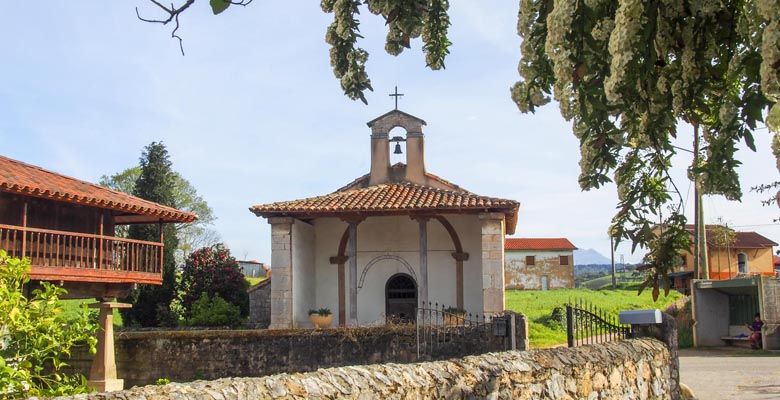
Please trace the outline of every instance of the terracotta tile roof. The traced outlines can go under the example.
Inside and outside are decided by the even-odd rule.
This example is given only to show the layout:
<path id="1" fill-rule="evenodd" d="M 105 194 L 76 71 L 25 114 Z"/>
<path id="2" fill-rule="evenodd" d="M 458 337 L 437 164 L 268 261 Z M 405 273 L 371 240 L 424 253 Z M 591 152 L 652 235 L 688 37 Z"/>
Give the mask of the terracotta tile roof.
<path id="1" fill-rule="evenodd" d="M 124 193 L 108 189 L 104 187 L 52 172 L 44 169 L 2 156 L 0 156 L 0 191 L 29 196 L 119 211 L 128 214 L 150 217 L 149 221 L 178 222 L 191 222 L 197 219 L 196 215 L 135 197 Z"/>
<path id="2" fill-rule="evenodd" d="M 729 247 L 738 248 L 767 248 L 779 245 L 771 240 L 755 232 L 750 231 L 742 232 L 737 231 L 736 234 L 735 243 Z M 719 225 L 706 225 L 707 237 L 707 241 L 710 246 L 717 247 L 719 246 L 712 240 L 713 230 Z M 694 225 L 688 224 L 690 225 L 686 225 L 686 231 L 687 229 L 692 235 L 694 231 Z"/>
<path id="3" fill-rule="evenodd" d="M 499 211 L 507 214 L 507 232 L 513 232 L 516 225 L 518 202 L 511 200 L 482 196 L 466 192 L 441 189 L 404 182 L 381 184 L 361 188 L 339 191 L 321 196 L 254 206 L 249 209 L 258 216 L 269 217 L 273 216 L 336 215 L 367 213 L 406 214 L 416 211 L 457 212 L 470 211 L 474 212 L 485 211 Z"/>
<path id="4" fill-rule="evenodd" d="M 505 238 L 505 250 L 575 250 L 578 248 L 565 238 Z"/>
<path id="5" fill-rule="evenodd" d="M 470 193 L 469 191 L 437 175 L 426 172 L 425 174 L 427 178 L 440 186 L 440 188 L 466 193 Z M 406 163 L 399 162 L 390 166 L 390 178 L 395 182 L 403 183 L 406 169 Z M 368 187 L 370 176 L 370 172 L 357 178 L 346 185 L 336 190 L 338 192 L 352 189 Z"/>

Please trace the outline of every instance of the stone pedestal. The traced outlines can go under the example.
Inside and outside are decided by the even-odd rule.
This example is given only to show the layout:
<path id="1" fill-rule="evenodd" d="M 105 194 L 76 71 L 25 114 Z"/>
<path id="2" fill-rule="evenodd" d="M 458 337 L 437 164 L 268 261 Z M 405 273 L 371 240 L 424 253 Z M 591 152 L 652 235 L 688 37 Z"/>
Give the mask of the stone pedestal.
<path id="1" fill-rule="evenodd" d="M 481 248 L 483 311 L 484 315 L 489 316 L 504 312 L 504 254 L 505 216 L 501 213 L 484 213 L 479 215 L 481 223 Z"/>
<path id="2" fill-rule="evenodd" d="M 293 327 L 293 323 L 292 260 L 292 229 L 293 219 L 288 217 L 277 217 L 267 219 L 272 229 L 272 259 L 273 277 L 271 283 L 271 314 L 270 329 L 289 329 Z"/>
<path id="3" fill-rule="evenodd" d="M 123 379 L 117 379 L 117 371 L 115 359 L 115 355 L 113 329 L 113 310 L 120 308 L 130 308 L 131 304 L 120 303 L 113 301 L 100 301 L 102 302 L 90 305 L 90 308 L 99 308 L 99 328 L 97 334 L 97 347 L 90 371 L 88 383 L 89 386 L 99 392 L 103 392 L 118 391 L 123 389 Z"/>

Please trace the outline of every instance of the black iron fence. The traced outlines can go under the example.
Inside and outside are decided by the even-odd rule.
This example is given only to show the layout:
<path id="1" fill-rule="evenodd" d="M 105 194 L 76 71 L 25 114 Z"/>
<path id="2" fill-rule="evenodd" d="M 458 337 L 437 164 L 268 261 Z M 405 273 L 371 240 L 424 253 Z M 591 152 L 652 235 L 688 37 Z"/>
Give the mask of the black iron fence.
<path id="1" fill-rule="evenodd" d="M 512 315 L 503 315 L 488 317 L 429 302 L 426 306 L 416 308 L 417 359 L 434 358 L 440 358 L 446 356 L 445 352 L 449 349 L 453 348 L 453 344 L 461 343 L 465 346 L 492 346 L 486 342 L 506 343 L 504 350 L 509 350 L 511 346 L 517 346 L 511 335 L 513 335 L 512 324 Z"/>
<path id="2" fill-rule="evenodd" d="M 566 317 L 567 339 L 568 346 L 572 347 L 585 344 L 590 344 L 601 343 L 624 339 L 629 337 L 631 330 L 629 325 L 623 325 L 619 323 L 618 319 L 615 315 L 608 312 L 582 300 L 578 300 L 566 305 Z"/>

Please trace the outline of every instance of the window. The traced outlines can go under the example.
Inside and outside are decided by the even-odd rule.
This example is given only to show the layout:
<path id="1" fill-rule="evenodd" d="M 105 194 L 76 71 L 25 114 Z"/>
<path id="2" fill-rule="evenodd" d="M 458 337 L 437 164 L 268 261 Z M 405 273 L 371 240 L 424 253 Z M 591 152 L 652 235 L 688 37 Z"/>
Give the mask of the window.
<path id="1" fill-rule="evenodd" d="M 737 255 L 738 271 L 739 273 L 743 273 L 743 274 L 748 272 L 748 264 L 747 255 L 744 253 L 740 253 Z"/>
<path id="2" fill-rule="evenodd" d="M 564 256 L 559 256 L 559 264 L 562 265 L 569 265 L 569 256 L 567 255 L 562 255 Z"/>
<path id="3" fill-rule="evenodd" d="M 535 265 L 535 256 L 526 256 L 526 260 L 525 264 L 528 266 Z"/>

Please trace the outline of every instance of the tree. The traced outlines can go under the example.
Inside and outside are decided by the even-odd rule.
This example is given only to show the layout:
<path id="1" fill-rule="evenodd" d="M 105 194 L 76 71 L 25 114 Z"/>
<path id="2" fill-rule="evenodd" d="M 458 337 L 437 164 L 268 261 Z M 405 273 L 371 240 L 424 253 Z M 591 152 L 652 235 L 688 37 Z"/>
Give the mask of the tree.
<path id="1" fill-rule="evenodd" d="M 61 368 L 66 365 L 62 360 L 70 355 L 71 348 L 77 345 L 86 344 L 94 354 L 97 340 L 94 336 L 97 326 L 91 319 L 85 304 L 74 318 L 66 319 L 59 299 L 67 291 L 47 282 L 41 282 L 41 287 L 26 295 L 29 283 L 29 259 L 9 258 L 4 250 L 0 250 L 0 398 L 26 398 L 30 396 L 55 396 L 89 392 L 84 376 L 63 374 Z"/>
<path id="2" fill-rule="evenodd" d="M 123 318 L 129 323 L 144 326 L 154 326 L 175 324 L 175 318 L 171 317 L 170 305 L 175 296 L 176 265 L 173 251 L 179 246 L 175 226 L 166 223 L 163 227 L 164 241 L 163 264 L 163 281 L 161 286 L 153 285 L 142 285 L 131 292 L 129 300 L 133 305 L 132 309 L 123 309 Z M 153 142 L 144 149 L 140 161 L 140 174 L 133 191 L 133 195 L 160 204 L 175 207 L 174 176 L 167 149 L 161 142 Z M 128 238 L 149 241 L 159 241 L 159 226 L 146 224 L 131 225 L 128 231 Z"/>
<path id="3" fill-rule="evenodd" d="M 682 196 L 668 173 L 676 149 L 671 142 L 677 135 L 680 122 L 692 125 L 697 149 L 689 172 L 703 193 L 722 195 L 731 200 L 740 200 L 742 194 L 736 170 L 740 163 L 735 156 L 737 142 L 743 141 L 755 151 L 752 134 L 762 121 L 775 135 L 771 151 L 780 159 L 780 0 L 726 0 L 718 2 L 706 0 L 583 0 L 521 0 L 517 31 L 523 40 L 519 81 L 511 89 L 511 96 L 521 111 L 530 113 L 555 98 L 565 119 L 571 121 L 581 149 L 579 184 L 583 190 L 595 189 L 614 181 L 618 190 L 618 209 L 609 231 L 619 244 L 623 239 L 649 249 L 646 286 L 652 286 L 657 297 L 660 282 L 666 282 L 679 252 L 688 248 Z M 332 66 L 347 97 L 365 101 L 364 92 L 373 88 L 364 68 L 369 54 L 358 46 L 360 8 L 364 3 L 372 13 L 383 16 L 388 26 L 385 51 L 398 55 L 415 37 L 422 37 L 428 68 L 442 68 L 449 48 L 447 0 L 321 0 L 321 8 L 335 17 L 326 34 Z M 666 207 L 663 234 L 657 238 L 651 230 Z M 229 7 L 228 0 L 211 0 L 212 11 L 217 15 Z M 151 0 L 177 20 L 186 7 L 168 9 Z"/>
<path id="4" fill-rule="evenodd" d="M 247 316 L 249 311 L 249 301 L 247 291 L 248 285 L 241 271 L 238 263 L 223 244 L 218 244 L 213 246 L 201 248 L 190 254 L 183 268 L 179 287 L 179 291 L 182 295 L 182 305 L 188 317 L 192 314 L 194 305 L 204 294 L 208 295 L 206 300 L 208 304 L 208 297 L 213 298 L 217 296 L 234 305 L 238 306 L 242 316 Z"/>
<path id="5" fill-rule="evenodd" d="M 176 254 L 176 265 L 182 265 L 192 249 L 214 245 L 219 241 L 219 235 L 212 227 L 216 218 L 213 211 L 203 197 L 199 195 L 194 186 L 177 172 L 173 171 L 173 186 L 174 208 L 196 214 L 199 219 L 194 222 L 174 225 L 179 243 Z M 141 166 L 133 166 L 110 176 L 103 175 L 100 179 L 99 184 L 108 188 L 130 194 L 134 192 L 138 180 L 141 174 Z M 117 230 L 117 236 L 127 236 L 127 227 L 121 225 Z"/>

